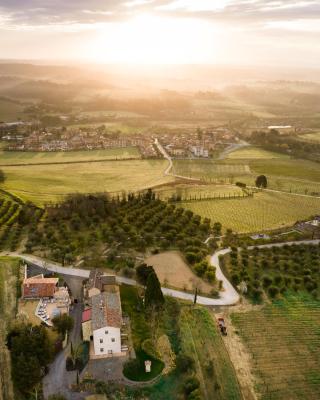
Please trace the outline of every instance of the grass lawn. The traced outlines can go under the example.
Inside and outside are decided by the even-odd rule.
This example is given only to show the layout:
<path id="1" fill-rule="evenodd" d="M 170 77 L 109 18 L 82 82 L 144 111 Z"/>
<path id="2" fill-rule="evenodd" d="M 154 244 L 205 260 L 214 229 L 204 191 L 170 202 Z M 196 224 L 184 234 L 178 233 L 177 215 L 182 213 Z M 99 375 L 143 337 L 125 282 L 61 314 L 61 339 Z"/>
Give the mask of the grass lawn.
<path id="1" fill-rule="evenodd" d="M 237 330 L 252 358 L 252 369 L 259 383 L 256 388 L 262 400 L 281 400 L 285 399 L 296 400 L 304 399 L 315 400 L 320 398 L 320 346 L 319 335 L 320 303 L 305 296 L 291 295 L 282 300 L 277 301 L 272 304 L 267 305 L 261 310 L 244 313 L 235 313 L 231 315 L 233 323 Z"/>
<path id="2" fill-rule="evenodd" d="M 0 321 L 1 319 L 0 328 L 0 398 L 11 400 L 14 400 L 13 388 L 11 378 L 11 371 L 10 356 L 5 344 L 5 339 L 9 325 L 15 317 L 17 300 L 17 290 L 19 267 L 19 259 L 0 257 Z"/>
<path id="3" fill-rule="evenodd" d="M 139 151 L 136 147 L 128 147 L 124 148 L 119 148 L 100 150 L 77 151 L 53 152 L 34 152 L 0 151 L 0 165 L 25 164 L 68 163 L 77 162 L 120 159 L 135 158 L 141 158 Z"/>
<path id="4" fill-rule="evenodd" d="M 182 257 L 180 252 L 176 251 L 168 251 L 162 253 L 150 256 L 144 261 L 149 265 L 153 266 L 161 283 L 173 288 L 192 291 L 196 282 L 202 293 L 210 294 L 210 293 L 215 287 L 204 281 L 195 275 Z"/>
<path id="5" fill-rule="evenodd" d="M 298 220 L 305 219 L 315 214 L 319 213 L 320 205 L 320 199 L 315 198 L 303 197 L 280 193 L 260 192 L 249 198 L 224 200 L 198 201 L 181 203 L 181 205 L 199 215 L 210 218 L 214 222 L 220 222 L 225 229 L 230 228 L 237 232 L 256 232 L 271 229 L 279 228 L 283 226 L 291 225 Z"/>
<path id="6" fill-rule="evenodd" d="M 138 295 L 137 288 L 130 286 L 121 285 L 120 289 L 122 308 L 124 312 L 130 317 L 130 325 L 133 344 L 136 355 L 136 359 L 129 362 L 130 363 L 125 364 L 123 372 L 128 379 L 136 381 L 147 381 L 154 378 L 160 374 L 164 366 L 163 362 L 145 353 L 142 348 L 142 344 L 145 340 L 150 339 L 152 334 L 150 325 L 147 319 L 141 299 Z M 151 373 L 146 373 L 144 362 L 146 360 L 152 360 Z"/>
<path id="7" fill-rule="evenodd" d="M 39 325 L 41 324 L 41 320 L 35 314 L 36 308 L 39 302 L 39 300 L 20 300 L 18 304 L 18 313 L 24 316 L 25 316 L 26 320 L 34 325 Z"/>
<path id="8" fill-rule="evenodd" d="M 182 312 L 180 326 L 182 337 L 182 346 L 186 354 L 190 355 L 195 361 L 196 373 L 199 380 L 202 393 L 202 398 L 206 400 L 217 399 L 231 400 L 242 399 L 241 393 L 234 369 L 218 329 L 209 312 L 204 308 L 184 308 Z"/>
<path id="9" fill-rule="evenodd" d="M 248 146 L 250 147 L 239 148 L 241 149 L 235 150 L 235 151 L 228 154 L 227 159 L 281 159 L 287 159 L 290 157 L 289 156 L 279 153 L 269 151 L 256 147 Z"/>
<path id="10" fill-rule="evenodd" d="M 126 161 L 120 161 L 73 164 L 63 164 L 35 166 L 13 167 L 4 167 L 2 168 L 7 178 L 4 184 L 0 185 L 3 188 L 26 200 L 30 200 L 39 205 L 49 202 L 60 200 L 66 195 L 72 193 L 88 193 L 139 190 L 172 181 L 173 178 L 164 176 L 163 173 L 167 165 L 167 160 L 128 160 Z"/>

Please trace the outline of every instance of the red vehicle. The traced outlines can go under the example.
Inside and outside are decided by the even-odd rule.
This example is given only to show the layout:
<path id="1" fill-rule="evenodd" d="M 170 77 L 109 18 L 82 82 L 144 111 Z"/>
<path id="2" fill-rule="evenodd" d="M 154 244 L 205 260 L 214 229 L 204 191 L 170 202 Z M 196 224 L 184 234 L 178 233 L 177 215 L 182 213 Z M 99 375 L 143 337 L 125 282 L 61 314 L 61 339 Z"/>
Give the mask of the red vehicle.
<path id="1" fill-rule="evenodd" d="M 227 329 L 225 323 L 224 318 L 220 317 L 216 320 L 218 321 L 218 326 L 222 335 L 226 336 L 227 334 Z"/>

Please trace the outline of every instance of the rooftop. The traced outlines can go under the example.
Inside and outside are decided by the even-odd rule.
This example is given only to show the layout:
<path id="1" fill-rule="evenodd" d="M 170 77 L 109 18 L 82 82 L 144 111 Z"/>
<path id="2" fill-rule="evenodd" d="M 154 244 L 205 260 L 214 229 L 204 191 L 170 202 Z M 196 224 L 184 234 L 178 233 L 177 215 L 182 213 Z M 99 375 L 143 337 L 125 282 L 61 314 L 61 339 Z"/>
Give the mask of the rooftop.
<path id="1" fill-rule="evenodd" d="M 88 309 L 83 311 L 82 314 L 82 323 L 86 322 L 90 320 L 91 320 L 92 314 L 92 309 L 90 308 Z"/>
<path id="2" fill-rule="evenodd" d="M 115 285 L 116 283 L 116 279 L 115 275 L 105 275 L 100 271 L 97 269 L 95 269 L 90 271 L 88 288 L 90 289 L 95 288 L 99 289 L 101 291 L 104 285 Z"/>
<path id="3" fill-rule="evenodd" d="M 102 328 L 106 326 L 120 328 L 122 323 L 122 314 L 119 287 L 115 285 L 110 285 L 107 291 L 101 293 L 92 297 L 92 330 L 96 330 Z"/>

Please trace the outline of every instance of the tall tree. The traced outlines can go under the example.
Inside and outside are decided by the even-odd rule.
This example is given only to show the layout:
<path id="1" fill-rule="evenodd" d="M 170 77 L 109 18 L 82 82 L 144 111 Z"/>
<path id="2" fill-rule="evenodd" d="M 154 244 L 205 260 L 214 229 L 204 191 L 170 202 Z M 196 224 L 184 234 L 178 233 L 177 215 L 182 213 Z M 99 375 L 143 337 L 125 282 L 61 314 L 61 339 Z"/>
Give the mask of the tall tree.
<path id="1" fill-rule="evenodd" d="M 65 336 L 66 333 L 71 331 L 74 325 L 74 321 L 72 317 L 67 314 L 63 314 L 61 315 L 56 317 L 52 319 L 52 324 L 53 322 L 54 327 L 57 331 L 59 333 L 63 336 Z"/>
<path id="2" fill-rule="evenodd" d="M 3 183 L 5 180 L 5 175 L 3 171 L 1 169 L 0 172 L 0 183 Z"/>
<path id="3" fill-rule="evenodd" d="M 262 188 L 266 188 L 268 184 L 267 179 L 268 178 L 264 175 L 261 175 L 257 177 L 255 182 L 256 186 L 257 187 Z"/>
<path id="4" fill-rule="evenodd" d="M 145 307 L 148 308 L 152 308 L 159 309 L 163 306 L 164 302 L 164 298 L 163 294 L 161 290 L 161 286 L 157 276 L 155 272 L 151 272 L 148 277 L 146 286 L 145 297 Z"/>
<path id="5" fill-rule="evenodd" d="M 145 286 L 147 285 L 147 281 L 149 276 L 154 270 L 152 266 L 148 266 L 147 264 L 143 263 L 136 267 L 136 276 L 137 280 L 141 285 Z"/>

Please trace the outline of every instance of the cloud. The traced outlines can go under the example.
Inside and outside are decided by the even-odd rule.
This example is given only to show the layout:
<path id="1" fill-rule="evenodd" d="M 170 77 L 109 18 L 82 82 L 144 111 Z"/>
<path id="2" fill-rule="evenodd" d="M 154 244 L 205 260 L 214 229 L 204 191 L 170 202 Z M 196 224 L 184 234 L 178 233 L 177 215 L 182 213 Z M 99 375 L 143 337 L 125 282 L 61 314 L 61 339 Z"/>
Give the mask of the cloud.
<path id="1" fill-rule="evenodd" d="M 38 25 L 54 23 L 69 23 L 73 21 L 77 23 L 89 23 L 115 21 L 130 17 L 139 13 L 151 13 L 155 15 L 162 15 L 178 17 L 193 17 L 225 22 L 240 23 L 244 20 L 255 25 L 277 20 L 308 19 L 314 19 L 315 15 L 320 15 L 320 0 L 187 0 L 128 0 L 124 1 L 114 0 L 75 0 L 0 0 L 0 12 L 2 25 L 6 22 L 12 24 L 19 24 Z"/>

